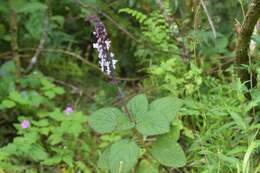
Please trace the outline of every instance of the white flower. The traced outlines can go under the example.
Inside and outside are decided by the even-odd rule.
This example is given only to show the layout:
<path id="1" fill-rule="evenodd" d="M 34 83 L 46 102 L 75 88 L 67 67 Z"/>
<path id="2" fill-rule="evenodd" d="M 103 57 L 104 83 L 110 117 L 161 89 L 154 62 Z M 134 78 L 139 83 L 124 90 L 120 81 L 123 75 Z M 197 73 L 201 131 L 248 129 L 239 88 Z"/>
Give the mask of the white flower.
<path id="1" fill-rule="evenodd" d="M 94 48 L 98 49 L 99 48 L 98 43 L 94 43 L 93 45 L 93 49 Z"/>
<path id="2" fill-rule="evenodd" d="M 108 50 L 110 47 L 111 41 L 110 40 L 106 40 L 105 43 Z"/>
<path id="3" fill-rule="evenodd" d="M 117 68 L 115 66 L 118 60 L 112 59 L 112 60 L 113 69 Z"/>

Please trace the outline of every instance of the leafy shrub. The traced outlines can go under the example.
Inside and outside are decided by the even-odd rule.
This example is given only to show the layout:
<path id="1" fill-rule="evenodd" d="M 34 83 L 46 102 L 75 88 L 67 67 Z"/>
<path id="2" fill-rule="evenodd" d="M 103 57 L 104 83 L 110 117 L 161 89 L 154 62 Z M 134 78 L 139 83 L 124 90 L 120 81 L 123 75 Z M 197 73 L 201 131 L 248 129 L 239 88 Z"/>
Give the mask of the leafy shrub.
<path id="1" fill-rule="evenodd" d="M 105 171 L 116 172 L 129 172 L 137 163 L 138 159 L 143 158 L 143 159 L 141 163 L 147 163 L 147 169 L 151 169 L 158 173 L 157 165 L 149 166 L 157 161 L 162 165 L 176 168 L 184 166 L 186 162 L 184 151 L 177 141 L 179 137 L 171 134 L 179 133 L 179 131 L 173 128 L 172 123 L 175 119 L 176 116 L 182 105 L 182 100 L 172 97 L 166 97 L 155 100 L 149 104 L 145 95 L 141 94 L 134 97 L 128 102 L 127 107 L 128 112 L 124 113 L 119 109 L 110 107 L 98 110 L 89 117 L 89 124 L 95 131 L 102 134 L 107 133 L 123 133 L 120 135 L 122 139 L 118 140 L 113 143 L 108 145 L 104 150 L 98 161 L 98 166 Z M 158 137 L 153 143 L 149 140 L 155 137 Z M 131 118 L 129 120 L 126 115 L 129 112 Z M 142 147 L 143 152 L 139 153 Z M 153 158 L 149 160 L 144 158 Z M 146 167 L 144 164 L 142 167 Z"/>

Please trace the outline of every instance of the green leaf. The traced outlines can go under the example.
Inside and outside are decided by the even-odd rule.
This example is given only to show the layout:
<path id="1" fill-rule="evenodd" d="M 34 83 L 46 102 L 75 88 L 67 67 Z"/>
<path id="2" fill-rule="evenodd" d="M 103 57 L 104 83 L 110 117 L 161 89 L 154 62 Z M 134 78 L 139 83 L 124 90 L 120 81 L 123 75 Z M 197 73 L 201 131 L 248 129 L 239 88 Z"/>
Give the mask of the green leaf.
<path id="1" fill-rule="evenodd" d="M 176 126 L 171 126 L 169 133 L 162 135 L 165 136 L 170 139 L 175 141 L 179 141 L 178 140 L 180 136 L 180 128 Z"/>
<path id="2" fill-rule="evenodd" d="M 134 127 L 136 125 L 133 123 L 131 123 L 126 115 L 122 115 L 124 116 L 119 116 L 117 119 L 117 124 L 115 130 L 119 131 L 128 130 Z"/>
<path id="3" fill-rule="evenodd" d="M 20 93 L 16 91 L 12 91 L 11 93 L 10 91 L 9 98 L 10 99 L 22 105 L 24 105 L 28 104 L 27 101 L 28 100 L 23 99 L 23 98 Z"/>
<path id="4" fill-rule="evenodd" d="M 47 7 L 45 5 L 39 2 L 29 2 L 31 3 L 26 3 L 16 11 L 19 13 L 30 13 L 42 10 L 43 10 Z"/>
<path id="5" fill-rule="evenodd" d="M 216 49 L 217 49 L 221 50 L 226 48 L 228 44 L 228 38 L 224 36 L 220 36 L 222 37 L 217 38 L 215 42 Z"/>
<path id="6" fill-rule="evenodd" d="M 109 168 L 109 157 L 111 148 L 110 146 L 106 148 L 103 152 L 99 159 L 97 164 L 99 168 L 100 168 L 106 172 L 108 172 Z"/>
<path id="7" fill-rule="evenodd" d="M 61 112 L 61 110 L 56 108 L 53 112 L 44 113 L 40 116 L 44 117 L 44 114 L 46 114 L 51 118 L 57 121 L 62 121 L 67 117 L 65 117 L 63 112 Z"/>
<path id="8" fill-rule="evenodd" d="M 61 162 L 62 159 L 61 156 L 58 155 L 51 158 L 47 158 L 46 160 L 43 161 L 45 162 L 41 162 L 45 165 L 55 165 Z"/>
<path id="9" fill-rule="evenodd" d="M 139 165 L 137 171 L 137 173 L 159 173 L 158 168 L 155 164 L 153 164 L 146 160 L 142 160 Z"/>
<path id="10" fill-rule="evenodd" d="M 137 115 L 136 120 L 136 127 L 138 131 L 142 134 L 146 136 L 153 135 L 163 134 L 169 132 L 170 124 L 167 118 L 160 113 L 162 112 L 154 111 L 148 111 L 148 112 L 140 114 Z"/>
<path id="11" fill-rule="evenodd" d="M 49 140 L 51 145 L 55 145 L 61 142 L 62 140 L 63 134 L 61 130 L 57 130 L 53 132 L 53 134 L 49 136 L 48 140 Z"/>
<path id="12" fill-rule="evenodd" d="M 37 145 L 32 145 L 31 152 L 30 150 L 30 155 L 35 161 L 44 160 L 46 159 L 48 155 L 47 154 L 41 146 Z"/>
<path id="13" fill-rule="evenodd" d="M 62 160 L 68 165 L 70 166 L 68 167 L 73 167 L 73 155 L 70 155 L 68 154 L 64 156 L 63 155 Z"/>
<path id="14" fill-rule="evenodd" d="M 66 92 L 64 90 L 62 87 L 56 87 L 53 89 L 55 93 L 60 95 Z"/>
<path id="15" fill-rule="evenodd" d="M 27 0 L 17 0 L 19 1 L 15 0 L 9 0 L 8 3 L 10 9 L 17 11 L 22 7 L 26 5 L 28 3 Z"/>
<path id="16" fill-rule="evenodd" d="M 131 114 L 132 115 L 135 117 L 138 114 L 144 113 L 148 111 L 148 101 L 145 95 L 143 94 L 139 95 L 138 95 L 134 97 L 128 102 L 127 107 Z"/>
<path id="17" fill-rule="evenodd" d="M 154 144 L 152 145 L 151 152 L 153 157 L 157 160 L 163 165 L 175 168 L 182 167 L 186 164 L 186 158 L 184 154 L 184 152 L 180 145 L 175 141 L 166 137 L 160 137 L 162 138 L 158 138 Z"/>
<path id="18" fill-rule="evenodd" d="M 180 99 L 173 97 L 163 97 L 165 98 L 158 99 L 154 101 L 150 104 L 150 109 L 153 110 L 160 112 L 160 115 L 162 115 L 166 116 L 169 122 L 171 122 L 173 120 L 180 109 L 182 107 L 183 103 Z"/>
<path id="19" fill-rule="evenodd" d="M 109 155 L 109 167 L 111 172 L 116 173 L 126 173 L 128 172 L 134 167 L 137 162 L 139 155 L 139 148 L 136 143 L 127 139 L 125 139 L 123 140 L 117 141 L 116 143 L 112 144 L 111 149 Z"/>
<path id="20" fill-rule="evenodd" d="M 49 125 L 49 123 L 47 119 L 41 119 L 43 120 L 36 121 L 32 121 L 32 124 L 39 127 L 44 127 Z"/>
<path id="21" fill-rule="evenodd" d="M 111 132 L 115 130 L 125 130 L 129 129 L 133 127 L 133 123 L 130 123 L 126 116 L 118 109 L 116 108 L 103 108 L 93 113 L 89 118 L 89 122 L 90 126 L 97 132 L 100 133 L 106 133 Z"/>
<path id="22" fill-rule="evenodd" d="M 1 104 L 0 105 L 0 109 L 3 108 L 11 108 L 15 107 L 16 104 L 14 104 L 16 103 L 10 100 L 3 100 Z"/>
<path id="23" fill-rule="evenodd" d="M 230 114 L 232 118 L 240 129 L 245 130 L 247 129 L 247 125 L 241 116 L 237 113 L 232 111 L 228 111 Z"/>
<path id="24" fill-rule="evenodd" d="M 50 99 L 54 98 L 56 95 L 54 91 L 50 90 L 49 91 L 45 91 L 44 94 L 46 96 Z"/>

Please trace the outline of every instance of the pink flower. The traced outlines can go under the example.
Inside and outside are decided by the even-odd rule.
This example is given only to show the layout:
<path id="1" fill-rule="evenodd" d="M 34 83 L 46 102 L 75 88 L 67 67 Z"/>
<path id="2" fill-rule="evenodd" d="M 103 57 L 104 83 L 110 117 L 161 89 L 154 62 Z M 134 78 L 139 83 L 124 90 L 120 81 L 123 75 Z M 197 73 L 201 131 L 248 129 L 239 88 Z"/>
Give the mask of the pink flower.
<path id="1" fill-rule="evenodd" d="M 72 107 L 69 106 L 67 107 L 66 108 L 64 111 L 66 115 L 67 115 L 73 112 L 74 111 Z"/>
<path id="2" fill-rule="evenodd" d="M 30 124 L 30 121 L 28 120 L 24 120 L 21 122 L 21 126 L 24 130 L 25 129 L 29 128 Z"/>

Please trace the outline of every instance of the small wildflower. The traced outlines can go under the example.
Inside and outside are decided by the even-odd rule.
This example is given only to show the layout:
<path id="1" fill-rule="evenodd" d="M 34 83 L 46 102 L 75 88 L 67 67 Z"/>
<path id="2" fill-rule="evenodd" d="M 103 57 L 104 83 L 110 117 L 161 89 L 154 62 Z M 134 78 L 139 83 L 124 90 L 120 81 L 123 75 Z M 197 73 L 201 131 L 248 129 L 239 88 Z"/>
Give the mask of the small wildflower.
<path id="1" fill-rule="evenodd" d="M 30 121 L 28 120 L 24 120 L 21 122 L 21 126 L 24 130 L 25 129 L 29 128 L 30 124 Z"/>
<path id="2" fill-rule="evenodd" d="M 66 108 L 64 111 L 66 115 L 67 115 L 73 112 L 73 108 L 69 106 L 67 107 Z"/>

